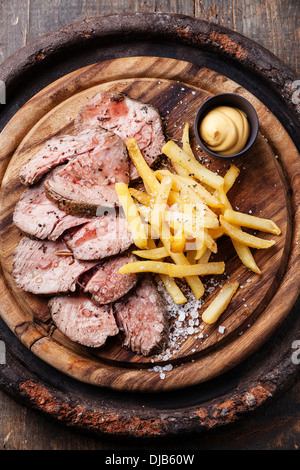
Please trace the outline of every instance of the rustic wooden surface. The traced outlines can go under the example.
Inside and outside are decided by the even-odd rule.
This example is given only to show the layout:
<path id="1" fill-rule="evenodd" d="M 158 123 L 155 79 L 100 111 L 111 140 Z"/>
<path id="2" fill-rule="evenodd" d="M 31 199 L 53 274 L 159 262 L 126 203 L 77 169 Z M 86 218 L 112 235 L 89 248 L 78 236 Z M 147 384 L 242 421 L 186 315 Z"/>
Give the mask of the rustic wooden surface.
<path id="1" fill-rule="evenodd" d="M 87 1 L 9 0 L 0 2 L 0 57 L 1 61 L 32 40 L 49 31 L 67 23 L 95 15 L 114 13 L 140 11 L 163 11 L 191 15 L 221 24 L 241 33 L 269 49 L 295 70 L 299 72 L 299 24 L 297 24 L 299 13 L 299 5 L 296 0 L 284 1 L 225 1 L 220 4 L 208 1 L 133 1 L 117 1 L 97 2 Z M 0 393 L 0 449 L 76 449 L 133 450 L 137 448 L 152 450 L 199 449 L 296 449 L 299 444 L 299 383 L 293 389 L 271 406 L 246 420 L 225 430 L 220 430 L 207 436 L 185 440 L 165 442 L 161 444 L 141 444 L 137 447 L 134 443 L 116 443 L 83 436 L 45 420 L 32 411 L 20 406 L 4 394 Z"/>

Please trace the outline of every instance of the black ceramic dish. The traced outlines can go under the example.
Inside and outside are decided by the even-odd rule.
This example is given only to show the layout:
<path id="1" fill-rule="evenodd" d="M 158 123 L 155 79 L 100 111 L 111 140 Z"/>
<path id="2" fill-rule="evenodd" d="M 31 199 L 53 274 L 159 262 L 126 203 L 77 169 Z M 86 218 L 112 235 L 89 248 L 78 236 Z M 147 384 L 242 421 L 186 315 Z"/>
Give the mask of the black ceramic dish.
<path id="1" fill-rule="evenodd" d="M 206 153 L 212 156 L 224 158 L 231 158 L 240 156 L 246 153 L 253 145 L 258 135 L 259 123 L 256 111 L 249 101 L 239 95 L 231 93 L 223 93 L 212 96 L 202 103 L 196 114 L 194 124 L 194 129 L 195 135 L 199 144 Z M 222 155 L 212 151 L 208 148 L 206 146 L 200 135 L 199 128 L 201 122 L 205 116 L 209 111 L 218 106 L 229 106 L 238 108 L 246 114 L 250 125 L 250 135 L 244 148 L 240 152 L 230 155 Z"/>

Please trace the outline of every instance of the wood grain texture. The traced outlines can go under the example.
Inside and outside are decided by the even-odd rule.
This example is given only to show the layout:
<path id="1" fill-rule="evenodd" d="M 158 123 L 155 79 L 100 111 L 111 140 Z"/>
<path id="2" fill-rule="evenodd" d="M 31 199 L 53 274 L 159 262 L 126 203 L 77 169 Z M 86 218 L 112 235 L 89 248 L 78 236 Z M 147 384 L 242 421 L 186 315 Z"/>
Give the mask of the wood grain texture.
<path id="1" fill-rule="evenodd" d="M 45 0 L 34 1 L 26 0 L 3 0 L 0 4 L 0 62 L 35 38 L 67 23 L 98 14 L 117 13 L 124 11 L 154 11 L 156 6 L 161 11 L 189 14 L 222 24 L 246 35 L 278 55 L 286 63 L 299 73 L 299 2 L 295 0 L 261 1 L 223 1 L 218 3 L 213 0 L 204 2 L 196 1 L 130 1 L 119 0 L 105 1 L 68 0 L 60 3 L 64 5 L 64 9 L 55 7 L 44 12 Z M 197 437 L 189 436 L 187 440 L 183 439 L 150 443 L 139 443 L 137 448 L 157 451 L 169 449 L 175 451 L 182 449 L 247 449 L 251 450 L 262 449 L 299 449 L 299 383 L 281 398 L 267 408 L 228 428 Z M 43 449 L 47 450 L 66 449 L 109 450 L 126 449 L 133 452 L 137 447 L 137 443 L 124 443 L 83 436 L 58 424 L 44 419 L 34 411 L 17 404 L 15 400 L 0 391 L 0 448 L 11 450 Z M 250 15 L 242 16 L 240 12 L 245 11 L 246 5 L 250 5 L 247 10 Z M 271 15 L 271 8 L 277 8 L 279 15 Z"/>
<path id="2" fill-rule="evenodd" d="M 1 202 L 1 224 L 0 237 L 2 266 L 9 289 L 3 285 L 1 316 L 24 344 L 39 357 L 63 372 L 81 381 L 120 390 L 158 391 L 176 389 L 196 384 L 213 378 L 239 363 L 260 346 L 278 326 L 289 312 L 290 304 L 279 302 L 282 286 L 289 284 L 291 300 L 295 299 L 297 288 L 296 270 L 297 246 L 291 246 L 291 232 L 298 233 L 298 214 L 288 201 L 287 192 L 293 188 L 295 198 L 299 198 L 297 184 L 300 171 L 297 164 L 298 153 L 285 130 L 263 104 L 243 88 L 225 77 L 207 69 L 174 59 L 138 57 L 113 60 L 86 67 L 61 78 L 33 97 L 14 117 L 1 134 L 0 146 L 2 150 L 1 162 L 4 167 L 10 160 L 2 181 Z M 19 168 L 29 160 L 49 136 L 65 134 L 67 125 L 71 134 L 73 122 L 82 106 L 100 90 L 111 90 L 128 93 L 130 97 L 157 107 L 166 123 L 166 139 L 181 140 L 183 126 L 186 120 L 193 129 L 193 120 L 199 104 L 212 94 L 220 91 L 235 92 L 249 99 L 257 111 L 260 122 L 260 136 L 251 152 L 236 163 L 240 168 L 240 176 L 230 195 L 233 207 L 273 220 L 282 230 L 273 249 L 259 250 L 254 256 L 263 273 L 262 277 L 255 275 L 240 263 L 226 237 L 221 240 L 215 260 L 223 260 L 226 264 L 226 274 L 220 277 L 220 282 L 238 281 L 241 287 L 222 318 L 225 334 L 218 333 L 218 325 L 202 325 L 204 329 L 186 339 L 171 357 L 164 360 L 159 356 L 146 358 L 124 350 L 120 338 L 109 341 L 107 346 L 95 351 L 88 350 L 68 340 L 49 323 L 50 316 L 47 312 L 47 301 L 25 293 L 17 288 L 12 277 L 12 257 L 16 246 L 20 239 L 20 233 L 11 222 L 14 207 L 24 189 L 19 180 Z M 171 362 L 174 368 L 164 379 L 148 370 L 152 362 L 165 366 Z M 208 164 L 211 169 L 224 175 L 232 160 L 215 160 Z M 284 176 L 275 156 L 279 157 L 283 169 L 293 164 L 294 186 Z M 26 137 L 18 144 L 14 130 L 23 126 L 25 116 L 31 116 L 25 121 Z M 205 155 L 197 148 L 195 139 L 191 131 L 192 145 L 198 158 Z M 205 302 L 210 302 L 217 290 L 206 296 Z M 292 270 L 288 269 L 289 257 L 295 263 Z M 11 159 L 11 141 L 17 147 Z M 203 303 L 199 310 L 200 315 L 207 304 Z M 263 238 L 273 238 L 264 233 Z"/>
<path id="3" fill-rule="evenodd" d="M 253 0 L 223 0 L 219 2 L 212 0 L 149 0 L 145 1 L 113 0 L 98 1 L 86 0 L 54 0 L 5 0 L 0 3 L 0 61 L 4 60 L 16 51 L 33 40 L 49 31 L 60 27 L 66 24 L 93 16 L 115 13 L 142 11 L 147 12 L 166 12 L 183 14 L 192 16 L 226 26 L 252 39 L 275 54 L 298 73 L 300 64 L 299 49 L 300 34 L 299 21 L 299 2 L 295 0 L 273 1 Z"/>

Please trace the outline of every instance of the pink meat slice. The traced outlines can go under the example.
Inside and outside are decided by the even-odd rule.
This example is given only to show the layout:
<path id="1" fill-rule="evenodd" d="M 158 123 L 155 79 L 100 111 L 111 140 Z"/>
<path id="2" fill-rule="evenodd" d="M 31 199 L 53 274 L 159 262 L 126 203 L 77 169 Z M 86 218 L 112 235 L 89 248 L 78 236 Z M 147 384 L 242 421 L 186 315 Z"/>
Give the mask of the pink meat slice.
<path id="1" fill-rule="evenodd" d="M 108 337 L 117 335 L 119 331 L 113 313 L 112 305 L 99 306 L 94 304 L 87 296 L 66 296 L 59 296 L 52 298 L 48 304 L 53 321 L 59 330 L 67 337 L 73 341 L 88 347 L 97 348 L 104 345 Z"/>
<path id="2" fill-rule="evenodd" d="M 79 155 L 93 150 L 99 144 L 99 132 L 100 126 L 94 126 L 94 127 L 86 129 L 76 135 L 65 135 L 56 137 L 49 139 L 35 155 L 26 164 L 21 167 L 19 175 L 21 182 L 26 185 L 31 185 L 35 183 L 43 177 L 47 173 L 58 165 L 64 163 L 70 159 Z"/>
<path id="3" fill-rule="evenodd" d="M 115 214 L 108 214 L 101 217 L 95 217 L 87 224 L 80 228 L 70 237 L 67 236 L 66 243 L 76 259 L 81 260 L 99 260 L 122 253 L 128 249 L 133 243 L 133 239 L 131 233 L 128 231 L 126 219 Z"/>
<path id="4" fill-rule="evenodd" d="M 162 153 L 162 148 L 165 143 L 162 120 L 158 111 L 155 107 L 136 101 L 121 93 L 111 92 L 99 92 L 82 108 L 75 121 L 75 126 L 79 132 L 97 123 L 119 135 L 125 143 L 128 138 L 135 137 L 138 143 L 140 149 L 147 163 L 152 166 L 156 160 Z M 131 180 L 137 179 L 138 174 L 132 162 L 130 162 L 130 176 Z"/>
<path id="5" fill-rule="evenodd" d="M 115 188 L 115 183 L 120 182 L 127 184 L 129 183 L 129 161 L 126 147 L 122 140 L 114 133 L 102 129 L 101 133 L 99 133 L 99 144 L 91 151 L 83 154 L 71 160 L 65 165 L 52 173 L 50 177 L 45 181 L 45 187 L 47 196 L 55 202 L 60 208 L 73 215 L 82 216 L 86 215 L 91 216 L 95 216 L 99 207 L 111 207 L 119 205 L 119 200 Z"/>
<path id="6" fill-rule="evenodd" d="M 72 216 L 59 209 L 56 205 L 46 197 L 43 181 L 37 185 L 26 189 L 16 205 L 13 215 L 13 222 L 22 232 L 42 240 L 46 239 L 53 240 L 57 239 L 67 230 L 74 227 L 79 226 L 91 220 L 88 218 Z"/>
<path id="7" fill-rule="evenodd" d="M 162 298 L 159 293 L 155 285 L 149 277 L 143 279 L 133 291 L 130 291 L 127 296 L 114 303 L 114 307 L 117 324 L 124 337 L 123 346 L 138 354 L 146 356 L 159 352 L 166 346 L 169 328 L 167 311 Z"/>
<path id="8" fill-rule="evenodd" d="M 28 292 L 46 295 L 59 293 L 74 292 L 79 276 L 95 266 L 96 263 L 79 261 L 74 258 L 64 242 L 59 242 L 36 240 L 24 237 L 19 243 L 15 250 L 13 258 L 13 276 L 17 286 Z"/>
<path id="9" fill-rule="evenodd" d="M 130 262 L 136 261 L 137 259 L 133 254 L 128 253 L 123 255 L 114 257 L 105 262 L 101 265 L 99 267 L 95 273 L 88 282 L 85 288 L 85 292 L 92 294 L 92 300 L 98 304 L 106 304 L 111 303 L 119 299 L 128 293 L 136 284 L 138 279 L 138 275 L 134 273 L 120 274 L 118 272 L 121 267 Z"/>

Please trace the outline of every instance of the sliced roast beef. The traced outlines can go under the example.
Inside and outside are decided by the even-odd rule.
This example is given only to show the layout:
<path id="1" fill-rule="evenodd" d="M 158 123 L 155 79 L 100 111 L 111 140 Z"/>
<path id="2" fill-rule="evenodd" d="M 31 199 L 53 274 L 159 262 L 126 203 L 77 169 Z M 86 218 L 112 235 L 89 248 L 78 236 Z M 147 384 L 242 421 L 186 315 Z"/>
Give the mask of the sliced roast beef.
<path id="1" fill-rule="evenodd" d="M 93 126 L 93 127 L 84 129 L 84 130 L 76 135 L 65 135 L 49 139 L 41 149 L 30 159 L 28 163 L 22 166 L 19 175 L 22 183 L 26 185 L 31 185 L 35 183 L 53 168 L 69 160 L 69 159 L 79 155 L 93 150 L 99 143 L 99 134 L 101 134 L 101 126 Z"/>
<path id="2" fill-rule="evenodd" d="M 78 277 L 96 264 L 92 262 L 83 262 L 76 260 L 64 242 L 59 242 L 36 240 L 26 237 L 24 237 L 19 243 L 14 253 L 13 260 L 13 276 L 18 287 L 34 294 L 42 294 L 46 295 L 58 293 L 73 292 L 75 291 Z"/>
<path id="3" fill-rule="evenodd" d="M 13 216 L 13 222 L 21 231 L 29 235 L 43 240 L 46 239 L 55 240 L 61 236 L 67 229 L 81 225 L 90 221 L 90 219 L 69 215 L 60 209 L 46 197 L 43 181 L 37 185 L 26 189 L 16 205 Z"/>
<path id="4" fill-rule="evenodd" d="M 91 294 L 94 301 L 98 304 L 106 304 L 111 303 L 119 299 L 128 293 L 137 283 L 138 277 L 135 273 L 118 274 L 119 269 L 126 264 L 130 262 L 134 262 L 137 258 L 131 253 L 127 253 L 125 254 L 114 257 L 106 261 L 98 267 L 96 271 L 88 281 L 85 287 L 85 292 Z"/>
<path id="5" fill-rule="evenodd" d="M 161 151 L 165 141 L 162 122 L 159 112 L 155 107 L 134 100 L 123 94 L 114 92 L 99 92 L 82 108 L 75 122 L 76 128 L 81 131 L 98 122 L 101 126 L 114 132 L 125 142 L 128 138 L 135 137 L 138 143 L 140 149 L 147 163 L 151 166 L 161 154 Z M 138 174 L 132 162 L 130 165 L 130 176 L 132 181 L 137 178 Z"/>
<path id="6" fill-rule="evenodd" d="M 66 237 L 66 244 L 73 253 L 74 257 L 79 260 L 100 260 L 123 252 L 127 250 L 133 242 L 132 234 L 128 231 L 126 219 L 117 215 L 116 212 L 99 217 L 95 217 L 91 221 L 80 228 L 70 237 Z"/>
<path id="7" fill-rule="evenodd" d="M 109 131 L 101 130 L 101 142 L 91 151 L 83 154 L 71 160 L 65 165 L 52 173 L 52 174 L 45 182 L 45 187 L 48 197 L 56 203 L 59 208 L 70 214 L 78 216 L 95 216 L 99 207 L 113 207 L 119 205 L 119 200 L 115 188 L 115 183 L 120 182 L 129 183 L 129 161 L 126 147 L 122 140 L 115 134 Z"/>
<path id="8" fill-rule="evenodd" d="M 125 298 L 115 302 L 114 307 L 117 322 L 119 329 L 123 332 L 124 338 L 123 346 L 138 354 L 146 356 L 156 353 L 163 349 L 167 342 L 168 330 L 168 318 L 167 311 L 162 298 L 159 293 L 155 285 L 149 277 L 142 280 L 133 291 L 130 291 Z"/>
<path id="9" fill-rule="evenodd" d="M 112 305 L 99 306 L 94 304 L 91 300 L 84 296 L 67 296 L 57 296 L 50 300 L 49 307 L 53 321 L 60 331 L 67 337 L 73 341 L 81 344 L 85 346 L 95 348 L 103 346 L 109 336 L 114 336 L 118 334 L 118 329 L 113 314 Z"/>

